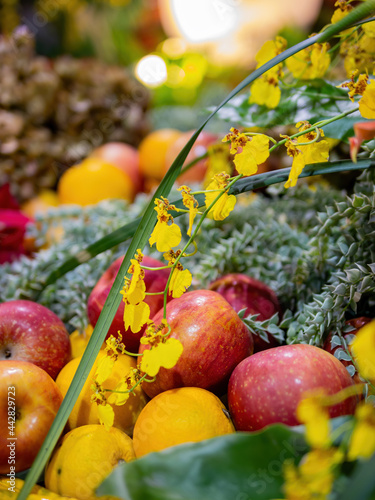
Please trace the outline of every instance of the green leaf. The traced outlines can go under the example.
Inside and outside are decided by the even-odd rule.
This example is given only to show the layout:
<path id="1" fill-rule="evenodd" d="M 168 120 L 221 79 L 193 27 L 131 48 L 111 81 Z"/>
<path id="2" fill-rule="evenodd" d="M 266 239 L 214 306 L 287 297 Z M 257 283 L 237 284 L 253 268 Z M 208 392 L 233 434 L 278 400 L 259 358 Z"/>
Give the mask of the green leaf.
<path id="1" fill-rule="evenodd" d="M 337 497 L 341 500 L 371 500 L 375 498 L 375 477 L 374 473 L 375 467 L 375 454 L 371 459 L 364 461 L 361 460 L 357 462 L 355 469 L 349 478 L 345 483 L 345 487 L 342 492 L 341 491 Z"/>
<path id="2" fill-rule="evenodd" d="M 282 489 L 283 479 L 282 466 L 285 460 L 289 459 L 297 463 L 302 455 L 307 451 L 307 446 L 301 432 L 281 425 L 275 425 L 256 433 L 239 432 L 211 439 L 198 443 L 183 444 L 157 453 L 153 453 L 129 463 L 119 465 L 102 484 L 99 489 L 98 494 L 112 494 L 127 500 L 206 500 L 210 498 L 217 500 L 244 499 L 270 500 L 283 497 Z"/>

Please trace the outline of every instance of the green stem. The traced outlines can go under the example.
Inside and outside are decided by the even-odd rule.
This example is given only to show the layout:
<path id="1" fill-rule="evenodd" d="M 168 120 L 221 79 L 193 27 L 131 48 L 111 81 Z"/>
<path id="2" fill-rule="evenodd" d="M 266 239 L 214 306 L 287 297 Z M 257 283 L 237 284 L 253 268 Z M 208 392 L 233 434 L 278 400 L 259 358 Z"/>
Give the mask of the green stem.
<path id="1" fill-rule="evenodd" d="M 352 109 L 335 116 L 335 117 L 317 122 L 307 129 L 292 135 L 291 136 L 280 141 L 275 145 L 271 147 L 269 151 L 271 153 L 275 149 L 281 145 L 285 144 L 288 140 L 299 137 L 313 131 L 318 127 L 323 127 L 329 124 L 353 113 L 358 111 L 359 107 L 357 107 Z"/>

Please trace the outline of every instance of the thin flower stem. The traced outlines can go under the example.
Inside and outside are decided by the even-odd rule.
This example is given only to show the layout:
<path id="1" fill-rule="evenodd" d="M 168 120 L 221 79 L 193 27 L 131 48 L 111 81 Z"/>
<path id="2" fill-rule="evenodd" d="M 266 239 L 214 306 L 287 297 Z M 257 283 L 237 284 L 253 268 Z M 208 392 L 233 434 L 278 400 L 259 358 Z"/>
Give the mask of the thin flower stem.
<path id="1" fill-rule="evenodd" d="M 110 389 L 103 389 L 104 392 L 108 392 L 115 393 L 124 394 L 134 392 L 135 388 L 143 381 L 149 381 L 146 379 L 147 375 L 148 374 L 144 374 L 129 390 L 125 391 L 118 391 Z"/>
<path id="2" fill-rule="evenodd" d="M 262 133 L 252 132 L 244 132 L 244 135 L 249 136 L 264 135 L 275 144 L 277 144 L 277 141 L 272 137 Z"/>
<path id="3" fill-rule="evenodd" d="M 166 312 L 167 296 L 170 283 L 174 268 L 176 267 L 181 257 L 182 257 L 186 250 L 194 240 L 204 220 L 207 216 L 209 212 L 216 203 L 224 193 L 228 191 L 235 183 L 238 180 L 244 176 L 241 174 L 233 178 L 223 190 L 212 190 L 215 192 L 219 191 L 219 194 L 206 210 L 202 214 L 193 233 L 177 258 L 173 265 L 173 269 L 170 274 L 164 292 L 164 298 L 163 317 L 166 321 Z"/>
<path id="4" fill-rule="evenodd" d="M 315 138 L 310 141 L 301 143 L 298 143 L 298 146 L 302 146 L 309 145 L 318 141 L 321 136 L 321 134 L 319 129 L 318 127 L 315 129 L 317 134 Z"/>
<path id="5" fill-rule="evenodd" d="M 153 271 L 168 269 L 172 268 L 171 267 L 171 265 L 162 266 L 158 267 L 153 267 L 145 266 L 141 265 L 141 269 Z"/>
<path id="6" fill-rule="evenodd" d="M 141 356 L 144 354 L 142 353 L 134 353 L 130 352 L 125 349 L 124 350 L 123 348 L 122 353 L 124 353 L 128 355 L 136 357 Z"/>
<path id="7" fill-rule="evenodd" d="M 278 142 L 277 145 L 272 146 L 269 151 L 270 153 L 279 146 L 284 144 L 289 140 L 306 134 L 316 129 L 316 127 L 322 127 L 347 116 L 357 111 L 358 111 L 359 107 L 360 106 L 357 107 L 352 109 L 335 116 L 329 119 L 317 122 L 309 128 L 307 129 L 292 135 L 289 137 Z"/>

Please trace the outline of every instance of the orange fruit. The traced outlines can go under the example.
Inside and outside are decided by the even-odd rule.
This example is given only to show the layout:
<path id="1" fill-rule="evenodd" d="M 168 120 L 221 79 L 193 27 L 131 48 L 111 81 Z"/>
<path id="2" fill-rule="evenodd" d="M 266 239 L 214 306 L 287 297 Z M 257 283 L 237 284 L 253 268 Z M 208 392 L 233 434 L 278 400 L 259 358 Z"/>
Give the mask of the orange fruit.
<path id="1" fill-rule="evenodd" d="M 68 428 L 71 429 L 90 424 L 99 424 L 99 418 L 96 404 L 91 403 L 91 396 L 93 392 L 91 388 L 98 361 L 107 354 L 102 350 L 98 355 L 69 417 L 68 422 Z M 131 435 L 136 420 L 142 409 L 146 403 L 146 397 L 140 386 L 138 385 L 125 404 L 120 406 L 114 405 L 113 407 L 115 415 L 113 425 L 127 434 Z M 136 367 L 136 362 L 135 358 L 125 354 L 119 354 L 111 374 L 102 385 L 104 389 L 114 389 L 121 378 L 125 376 L 131 369 Z M 81 357 L 77 357 L 66 364 L 60 372 L 55 382 L 64 396 L 65 396 L 80 362 Z"/>
<path id="2" fill-rule="evenodd" d="M 88 158 L 81 163 L 71 167 L 64 172 L 59 181 L 57 189 L 59 199 L 61 204 L 77 204 L 83 206 L 94 204 L 105 199 L 124 199 L 131 202 L 135 193 L 134 185 L 129 175 L 117 167 L 99 158 Z"/>
<path id="3" fill-rule="evenodd" d="M 156 130 L 147 135 L 141 142 L 138 149 L 139 155 L 139 164 L 141 172 L 146 178 L 150 178 L 160 180 L 164 177 L 165 172 L 166 154 L 169 147 L 181 134 L 181 132 L 175 129 L 164 128 L 166 129 L 162 129 Z"/>
<path id="4" fill-rule="evenodd" d="M 137 458 L 152 452 L 159 451 L 172 446 L 187 442 L 196 442 L 222 435 L 235 432 L 233 424 L 225 407 L 217 396 L 205 389 L 194 387 L 184 387 L 166 391 L 156 396 L 144 407 L 137 420 L 134 428 L 133 437 L 134 450 Z"/>
<path id="5" fill-rule="evenodd" d="M 40 191 L 38 195 L 25 202 L 21 206 L 21 211 L 31 218 L 34 218 L 36 214 L 43 214 L 47 212 L 51 208 L 59 206 L 59 200 L 56 192 L 49 189 L 45 189 Z"/>
<path id="6" fill-rule="evenodd" d="M 48 489 L 60 495 L 69 496 L 82 500 L 96 498 L 95 490 L 120 461 L 129 462 L 135 458 L 132 439 L 120 430 L 112 427 L 108 430 L 102 425 L 85 425 L 69 432 L 64 436 L 46 468 L 45 477 L 45 484 Z"/>

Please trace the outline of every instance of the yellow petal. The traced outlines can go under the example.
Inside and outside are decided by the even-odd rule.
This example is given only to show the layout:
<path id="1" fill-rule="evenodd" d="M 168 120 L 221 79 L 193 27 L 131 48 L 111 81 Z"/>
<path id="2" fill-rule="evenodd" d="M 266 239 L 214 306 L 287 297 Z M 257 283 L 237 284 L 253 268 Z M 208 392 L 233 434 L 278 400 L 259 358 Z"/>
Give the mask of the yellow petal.
<path id="1" fill-rule="evenodd" d="M 124 319 L 125 329 L 129 329 L 134 333 L 139 332 L 144 324 L 148 321 L 150 314 L 150 309 L 147 303 L 143 302 L 138 303 L 140 304 L 130 304 L 126 303 L 124 310 Z"/>
<path id="2" fill-rule="evenodd" d="M 242 152 L 237 154 L 234 160 L 235 165 L 238 172 L 244 175 L 251 175 L 257 172 L 258 168 L 258 165 L 264 163 L 269 156 L 269 140 L 264 134 L 254 136 L 250 142 L 249 140 L 243 148 Z"/>
<path id="3" fill-rule="evenodd" d="M 371 381 L 375 381 L 375 320 L 362 327 L 357 333 L 351 345 L 355 360 L 359 370 L 360 375 L 366 379 L 370 379 Z"/>
<path id="4" fill-rule="evenodd" d="M 266 78 L 260 78 L 255 81 L 251 87 L 251 94 L 249 100 L 250 103 L 254 103 L 260 105 L 264 105 L 270 109 L 273 109 L 277 107 L 280 101 L 281 96 L 281 92 L 279 86 L 269 82 L 266 75 Z"/>
<path id="5" fill-rule="evenodd" d="M 307 442 L 314 448 L 326 448 L 330 443 L 329 435 L 330 433 L 329 414 L 326 408 L 321 405 L 318 397 L 309 397 L 301 400 L 298 405 L 296 414 L 299 421 L 305 425 L 305 433 Z"/>
<path id="6" fill-rule="evenodd" d="M 209 215 L 211 217 L 215 220 L 224 220 L 229 214 L 233 210 L 236 203 L 236 197 L 233 195 L 229 195 L 226 193 L 224 193 L 219 200 L 215 203 L 214 207 L 210 210 Z M 207 196 L 212 199 L 211 203 L 216 197 L 218 193 L 206 193 L 206 205 L 207 203 Z M 213 195 L 212 197 L 207 195 Z"/>
<path id="7" fill-rule="evenodd" d="M 99 360 L 95 374 L 95 376 L 97 383 L 101 385 L 107 378 L 111 375 L 113 367 L 115 363 L 115 357 L 112 357 L 107 355 L 105 356 L 104 356 Z"/>
<path id="8" fill-rule="evenodd" d="M 156 242 L 156 247 L 159 252 L 165 252 L 170 250 L 174 247 L 178 246 L 181 240 L 181 231 L 178 225 L 174 223 L 169 225 L 165 222 L 158 221 L 149 239 L 150 247 Z"/>
<path id="9" fill-rule="evenodd" d="M 122 391 L 120 392 L 115 392 L 111 393 L 107 400 L 109 404 L 114 404 L 118 406 L 121 406 L 125 404 L 129 398 L 130 394 L 128 391 L 128 385 L 126 380 L 121 380 L 116 386 L 114 390 L 117 391 Z"/>
<path id="10" fill-rule="evenodd" d="M 99 420 L 102 425 L 104 425 L 107 430 L 111 427 L 113 426 L 114 418 L 114 412 L 113 407 L 108 404 L 104 404 L 106 405 L 98 405 L 97 407 Z"/>
<path id="11" fill-rule="evenodd" d="M 188 269 L 182 270 L 175 268 L 173 272 L 169 286 L 169 291 L 172 295 L 173 298 L 177 298 L 181 296 L 188 289 L 192 282 L 192 275 Z"/>
<path id="12" fill-rule="evenodd" d="M 371 80 L 371 81 L 367 86 L 359 103 L 359 110 L 361 114 L 364 118 L 371 119 L 375 119 L 375 80 Z"/>
<path id="13" fill-rule="evenodd" d="M 311 56 L 311 62 L 313 70 L 310 78 L 322 78 L 326 72 L 330 64 L 330 56 L 328 52 L 327 53 L 328 45 L 325 43 L 321 45 L 319 44 L 314 44 L 312 49 Z"/>
<path id="14" fill-rule="evenodd" d="M 362 25 L 362 29 L 368 37 L 374 38 L 375 36 L 375 21 L 371 21 L 373 22 L 366 23 Z"/>
<path id="15" fill-rule="evenodd" d="M 126 294 L 126 298 L 129 303 L 132 304 L 137 304 L 144 300 L 145 297 L 146 287 L 144 282 L 142 278 L 136 281 L 134 274 L 129 289 Z"/>
<path id="16" fill-rule="evenodd" d="M 183 347 L 180 341 L 170 337 L 166 342 L 158 344 L 152 348 L 143 352 L 143 354 L 140 367 L 142 371 L 152 377 L 156 376 L 160 368 L 163 367 L 169 369 L 175 366 L 183 351 Z"/>
<path id="17" fill-rule="evenodd" d="M 287 181 L 284 185 L 285 189 L 286 188 L 294 187 L 296 185 L 298 178 L 302 171 L 305 165 L 305 162 L 302 154 L 296 154 L 298 155 L 294 156 L 292 165 L 288 180 Z"/>
<path id="18" fill-rule="evenodd" d="M 328 161 L 329 155 L 329 143 L 325 140 L 321 140 L 323 141 L 313 143 L 309 145 L 298 147 L 301 151 L 304 158 L 305 164 L 310 164 Z"/>
<path id="19" fill-rule="evenodd" d="M 348 460 L 354 460 L 360 458 L 369 459 L 375 452 L 375 408 L 370 404 L 362 404 L 357 407 L 355 414 L 357 421 L 350 439 L 348 451 Z"/>

